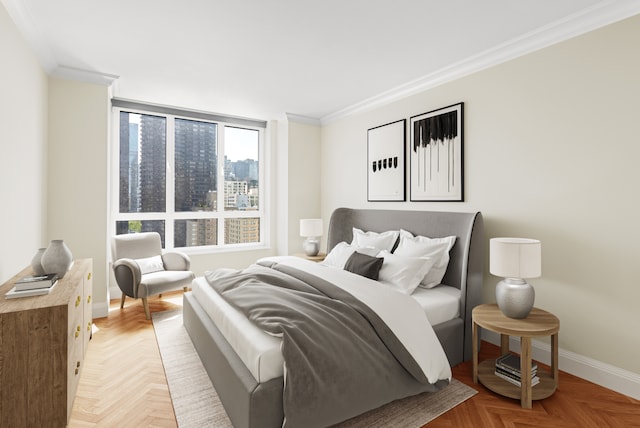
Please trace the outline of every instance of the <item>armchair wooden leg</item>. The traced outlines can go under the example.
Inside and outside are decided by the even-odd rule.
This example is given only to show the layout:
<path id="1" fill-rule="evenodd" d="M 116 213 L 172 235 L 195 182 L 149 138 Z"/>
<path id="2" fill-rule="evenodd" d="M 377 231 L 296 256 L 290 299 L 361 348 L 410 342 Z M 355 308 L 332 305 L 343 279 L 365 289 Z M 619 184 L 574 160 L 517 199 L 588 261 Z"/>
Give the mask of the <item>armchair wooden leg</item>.
<path id="1" fill-rule="evenodd" d="M 148 320 L 150 320 L 150 312 L 148 303 L 147 298 L 142 298 L 143 305 L 147 321 Z"/>
<path id="2" fill-rule="evenodd" d="M 162 293 L 161 293 L 157 296 L 160 298 L 162 298 Z"/>
<path id="3" fill-rule="evenodd" d="M 189 288 L 188 286 L 184 286 L 183 288 L 184 292 L 188 292 Z"/>
<path id="4" fill-rule="evenodd" d="M 123 292 L 121 296 L 121 301 L 120 308 L 123 309 L 126 297 L 126 294 Z"/>

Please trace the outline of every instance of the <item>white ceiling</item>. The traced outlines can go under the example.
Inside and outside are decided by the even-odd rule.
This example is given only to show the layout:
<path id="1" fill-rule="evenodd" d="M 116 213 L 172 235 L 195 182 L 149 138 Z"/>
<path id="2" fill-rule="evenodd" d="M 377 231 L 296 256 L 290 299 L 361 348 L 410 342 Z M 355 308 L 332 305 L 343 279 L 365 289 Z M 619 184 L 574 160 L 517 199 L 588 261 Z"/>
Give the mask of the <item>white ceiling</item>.
<path id="1" fill-rule="evenodd" d="M 264 119 L 279 118 L 285 113 L 324 121 L 431 86 L 640 12 L 640 0 L 329 0 L 317 1 L 295 0 L 2 0 L 11 16 L 34 49 L 46 71 L 52 74 L 98 80 L 115 78 L 114 93 L 117 97 Z"/>

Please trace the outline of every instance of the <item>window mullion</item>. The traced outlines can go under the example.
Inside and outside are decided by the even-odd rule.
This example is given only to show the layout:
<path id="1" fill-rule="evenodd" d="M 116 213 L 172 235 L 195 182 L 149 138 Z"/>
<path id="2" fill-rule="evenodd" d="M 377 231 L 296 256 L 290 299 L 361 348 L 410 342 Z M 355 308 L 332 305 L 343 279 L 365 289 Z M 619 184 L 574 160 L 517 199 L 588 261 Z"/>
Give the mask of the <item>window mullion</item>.
<path id="1" fill-rule="evenodd" d="M 218 245 L 224 245 L 224 230 L 225 228 L 223 214 L 225 210 L 225 176 L 224 172 L 225 164 L 225 136 L 224 138 L 225 130 L 225 124 L 220 124 L 218 129 L 217 138 L 217 166 L 218 164 L 217 173 L 218 171 L 217 184 L 218 189 L 217 196 L 217 202 L 218 224 L 217 228 L 218 240 Z"/>
<path id="2" fill-rule="evenodd" d="M 174 248 L 175 202 L 175 116 L 168 115 L 167 118 L 166 171 L 166 209 L 165 232 L 165 248 L 170 249 Z"/>
<path id="3" fill-rule="evenodd" d="M 266 200 L 265 195 L 268 184 L 266 178 L 264 166 L 268 163 L 266 162 L 265 149 L 266 145 L 265 138 L 265 134 L 264 130 L 259 130 L 258 133 L 259 137 L 258 154 L 259 163 L 258 168 L 259 168 L 258 175 L 259 182 L 258 207 L 258 212 L 260 219 L 260 237 L 259 235 L 260 242 L 266 242 L 266 230 L 265 225 L 266 219 L 264 214 L 266 210 L 265 211 Z"/>

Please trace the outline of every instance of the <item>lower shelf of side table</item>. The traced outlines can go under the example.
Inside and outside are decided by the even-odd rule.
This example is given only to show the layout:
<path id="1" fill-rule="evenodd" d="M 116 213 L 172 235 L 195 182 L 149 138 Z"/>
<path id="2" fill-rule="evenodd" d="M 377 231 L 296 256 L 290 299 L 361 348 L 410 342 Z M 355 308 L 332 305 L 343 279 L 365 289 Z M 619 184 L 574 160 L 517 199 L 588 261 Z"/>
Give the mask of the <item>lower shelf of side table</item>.
<path id="1" fill-rule="evenodd" d="M 478 367 L 478 378 L 479 382 L 492 391 L 499 394 L 510 398 L 521 399 L 521 387 L 514 385 L 507 381 L 502 379 L 495 375 L 495 359 L 490 359 L 481 362 Z M 540 400 L 549 397 L 555 392 L 557 385 L 556 380 L 548 373 L 539 369 L 537 374 L 541 382 L 532 388 L 532 400 Z"/>

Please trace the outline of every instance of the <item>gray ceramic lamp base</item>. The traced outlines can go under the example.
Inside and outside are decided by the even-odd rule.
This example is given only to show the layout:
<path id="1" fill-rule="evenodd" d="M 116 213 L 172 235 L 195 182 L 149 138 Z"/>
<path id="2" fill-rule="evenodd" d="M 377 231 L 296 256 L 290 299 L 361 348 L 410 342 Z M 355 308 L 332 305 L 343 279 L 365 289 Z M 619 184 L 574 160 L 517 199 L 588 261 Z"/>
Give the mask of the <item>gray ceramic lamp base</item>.
<path id="1" fill-rule="evenodd" d="M 304 249 L 306 255 L 311 257 L 315 256 L 319 253 L 320 245 L 319 241 L 317 239 L 307 238 L 303 243 L 303 251 Z"/>
<path id="2" fill-rule="evenodd" d="M 535 292 L 532 286 L 522 279 L 505 278 L 496 285 L 496 301 L 503 314 L 508 317 L 518 319 L 526 318 L 533 307 L 535 299 Z"/>

